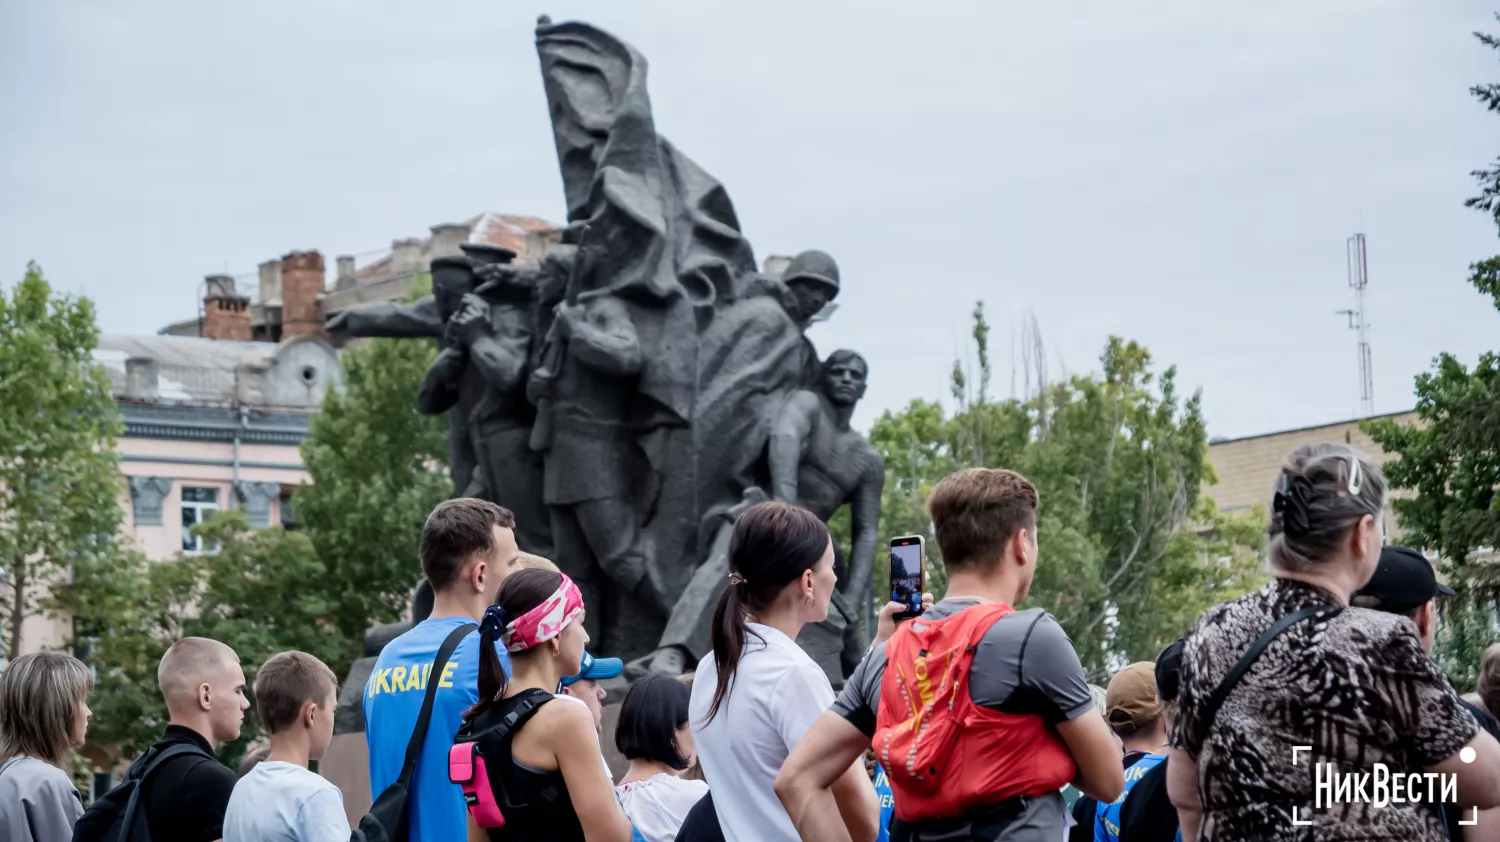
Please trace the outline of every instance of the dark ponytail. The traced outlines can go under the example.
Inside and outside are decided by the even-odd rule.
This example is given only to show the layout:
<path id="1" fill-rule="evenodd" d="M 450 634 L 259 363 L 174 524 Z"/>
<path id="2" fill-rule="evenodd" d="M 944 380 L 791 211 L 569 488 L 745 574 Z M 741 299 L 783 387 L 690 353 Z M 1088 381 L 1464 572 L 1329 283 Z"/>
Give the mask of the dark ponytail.
<path id="1" fill-rule="evenodd" d="M 728 551 L 730 581 L 718 599 L 712 620 L 711 641 L 718 682 L 704 723 L 715 717 L 728 693 L 744 651 L 747 635 L 757 635 L 745 625 L 749 614 L 762 612 L 771 607 L 787 585 L 817 565 L 828 549 L 830 537 L 826 525 L 807 509 L 785 502 L 773 501 L 758 504 L 746 510 L 734 524 Z"/>
<path id="2" fill-rule="evenodd" d="M 506 623 L 538 606 L 555 593 L 562 583 L 562 574 L 552 571 L 536 569 L 522 569 L 507 576 L 502 583 L 494 604 L 486 611 L 480 626 L 480 644 L 478 682 L 479 700 L 463 715 L 466 724 L 483 713 L 504 694 L 508 681 L 497 653 L 497 646 Z"/>

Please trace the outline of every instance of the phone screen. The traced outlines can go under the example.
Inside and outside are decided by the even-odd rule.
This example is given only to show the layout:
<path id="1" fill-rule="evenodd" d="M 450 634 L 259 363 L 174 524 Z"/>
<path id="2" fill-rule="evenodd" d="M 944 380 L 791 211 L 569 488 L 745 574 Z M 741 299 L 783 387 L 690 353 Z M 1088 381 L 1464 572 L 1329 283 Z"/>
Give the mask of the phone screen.
<path id="1" fill-rule="evenodd" d="M 920 614 L 922 609 L 923 577 L 922 547 L 920 541 L 914 539 L 896 539 L 891 543 L 890 550 L 891 570 L 890 574 L 891 588 L 891 600 L 903 604 L 903 616 L 915 616 Z"/>

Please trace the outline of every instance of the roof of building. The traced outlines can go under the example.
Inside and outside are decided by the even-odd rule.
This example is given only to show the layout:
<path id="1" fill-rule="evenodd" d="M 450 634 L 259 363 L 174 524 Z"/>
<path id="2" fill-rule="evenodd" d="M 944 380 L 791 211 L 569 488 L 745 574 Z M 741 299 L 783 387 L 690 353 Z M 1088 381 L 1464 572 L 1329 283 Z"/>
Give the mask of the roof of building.
<path id="1" fill-rule="evenodd" d="M 466 241 L 472 243 L 488 243 L 512 250 L 524 260 L 528 258 L 528 234 L 543 234 L 560 230 L 556 224 L 537 217 L 486 212 L 462 222 L 471 229 Z M 357 269 L 354 274 L 355 283 L 362 284 L 384 279 L 392 272 L 393 255 L 387 255 Z M 420 238 L 420 250 L 425 259 L 431 249 L 432 237 Z"/>
<path id="2" fill-rule="evenodd" d="M 338 380 L 336 352 L 324 339 L 311 335 L 276 343 L 220 340 L 168 335 L 146 336 L 103 334 L 93 356 L 110 376 L 112 392 L 120 403 L 239 405 L 309 410 L 316 409 L 327 387 Z M 127 361 L 133 358 L 155 361 L 155 388 L 143 394 L 129 382 Z"/>

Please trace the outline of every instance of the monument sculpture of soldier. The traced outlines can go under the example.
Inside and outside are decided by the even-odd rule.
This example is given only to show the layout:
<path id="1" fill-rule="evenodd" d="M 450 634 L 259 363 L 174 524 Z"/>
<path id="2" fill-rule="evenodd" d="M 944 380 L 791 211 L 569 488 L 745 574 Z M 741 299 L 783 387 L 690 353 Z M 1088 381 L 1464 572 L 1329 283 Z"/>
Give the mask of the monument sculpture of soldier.
<path id="1" fill-rule="evenodd" d="M 868 364 L 862 356 L 852 350 L 837 350 L 822 364 L 822 388 L 795 392 L 781 410 L 772 430 L 769 449 L 772 496 L 806 507 L 826 522 L 846 503 L 851 507 L 852 540 L 847 568 L 840 571 L 840 588 L 826 622 L 806 628 L 800 641 L 829 670 L 835 653 L 843 675 L 850 674 L 862 655 L 863 646 L 859 636 L 859 608 L 870 604 L 873 566 L 877 550 L 880 508 L 885 476 L 884 460 L 867 440 L 850 426 L 852 415 L 867 386 Z"/>
<path id="2" fill-rule="evenodd" d="M 543 499 L 549 509 L 557 564 L 576 582 L 590 610 L 585 621 L 592 639 L 603 641 L 621 619 L 619 609 L 638 594 L 646 578 L 646 565 L 638 540 L 641 515 L 637 505 L 648 483 L 650 467 L 636 439 L 645 431 L 630 421 L 634 382 L 643 366 L 642 346 L 630 310 L 618 297 L 602 294 L 557 302 L 547 340 L 555 345 L 544 353 L 544 362 L 532 373 L 527 391 L 533 403 L 549 407 L 545 425 L 537 425 L 530 444 L 544 455 Z"/>

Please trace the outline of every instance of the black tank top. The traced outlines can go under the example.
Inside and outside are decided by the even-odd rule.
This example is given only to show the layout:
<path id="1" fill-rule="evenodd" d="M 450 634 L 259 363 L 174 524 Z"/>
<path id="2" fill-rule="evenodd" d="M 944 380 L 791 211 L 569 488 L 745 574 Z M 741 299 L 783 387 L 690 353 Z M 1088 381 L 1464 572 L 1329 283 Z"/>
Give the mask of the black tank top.
<path id="1" fill-rule="evenodd" d="M 506 821 L 504 826 L 487 830 L 490 842 L 584 842 L 583 829 L 572 805 L 560 770 L 538 770 L 516 761 L 511 754 L 511 742 L 515 733 L 527 727 L 525 721 L 514 731 L 493 727 L 500 724 L 529 697 L 540 695 L 538 707 L 555 697 L 545 691 L 532 689 L 499 701 L 473 721 L 466 730 L 480 735 L 477 741 L 480 755 L 485 759 L 492 789 Z"/>

